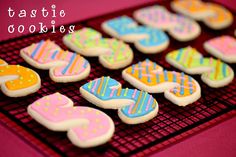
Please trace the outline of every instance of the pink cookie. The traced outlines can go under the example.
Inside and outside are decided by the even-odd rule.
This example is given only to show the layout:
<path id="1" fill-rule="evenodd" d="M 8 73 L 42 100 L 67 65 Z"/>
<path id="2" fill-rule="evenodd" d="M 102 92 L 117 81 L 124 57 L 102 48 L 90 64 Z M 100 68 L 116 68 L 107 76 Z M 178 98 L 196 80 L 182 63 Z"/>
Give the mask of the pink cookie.
<path id="1" fill-rule="evenodd" d="M 32 104 L 28 106 L 28 114 L 38 122 L 47 128 L 54 131 L 67 131 L 67 135 L 68 137 L 74 145 L 84 148 L 97 146 L 105 143 L 110 140 L 113 135 L 114 131 L 114 124 L 110 117 L 101 111 L 90 107 L 73 106 L 73 102 L 67 97 L 59 93 L 56 93 L 49 95 L 39 99 Z"/>
<path id="2" fill-rule="evenodd" d="M 226 62 L 231 63 L 236 63 L 236 39 L 234 37 L 228 36 L 224 35 L 226 36 L 222 36 L 214 38 L 205 42 L 204 45 L 205 50 L 216 57 L 221 59 Z"/>

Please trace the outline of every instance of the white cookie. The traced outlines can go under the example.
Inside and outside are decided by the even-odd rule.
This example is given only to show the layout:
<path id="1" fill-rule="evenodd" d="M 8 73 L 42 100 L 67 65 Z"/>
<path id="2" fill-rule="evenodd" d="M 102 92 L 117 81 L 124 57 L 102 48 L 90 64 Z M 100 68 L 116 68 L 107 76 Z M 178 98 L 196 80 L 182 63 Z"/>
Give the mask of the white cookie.
<path id="1" fill-rule="evenodd" d="M 99 62 L 105 67 L 109 69 L 119 69 L 124 67 L 128 65 L 132 62 L 133 58 L 133 52 L 129 45 L 123 42 L 116 39 L 102 38 L 101 34 L 95 30 L 90 28 L 83 28 L 71 34 L 68 34 L 63 37 L 63 41 L 65 45 L 74 51 L 85 56 L 91 57 L 98 56 L 99 58 Z"/>
<path id="2" fill-rule="evenodd" d="M 41 98 L 28 106 L 28 114 L 38 122 L 47 128 L 53 131 L 67 131 L 67 135 L 71 142 L 75 145 L 79 147 L 85 148 L 97 146 L 105 143 L 110 140 L 114 133 L 114 124 L 110 117 L 101 111 L 90 107 L 73 106 L 73 102 L 67 97 L 59 93 L 55 93 Z"/>
<path id="3" fill-rule="evenodd" d="M 8 65 L 6 62 L 1 59 L 0 60 L 0 84 L 2 92 L 6 95 L 10 97 L 18 97 L 25 96 L 38 91 L 38 90 L 41 86 L 41 80 L 38 74 L 34 71 L 28 68 L 18 65 Z"/>
<path id="4" fill-rule="evenodd" d="M 45 41 L 41 40 L 39 43 L 33 44 L 21 50 L 20 53 L 21 57 L 28 63 L 32 66 L 37 68 L 40 69 L 49 70 L 49 74 L 51 79 L 55 82 L 65 83 L 70 82 L 75 82 L 84 79 L 89 75 L 90 71 L 90 65 L 88 61 L 78 54 L 67 51 L 60 49 L 60 47 L 53 42 L 49 40 Z"/>
<path id="5" fill-rule="evenodd" d="M 121 84 L 115 80 L 109 77 L 101 77 L 83 85 L 80 89 L 81 95 L 87 100 L 93 104 L 99 107 L 109 109 L 118 109 L 118 115 L 123 122 L 127 124 L 137 124 L 146 122 L 150 120 L 156 116 L 158 112 L 158 104 L 152 96 L 146 92 L 135 89 L 122 89 Z"/>

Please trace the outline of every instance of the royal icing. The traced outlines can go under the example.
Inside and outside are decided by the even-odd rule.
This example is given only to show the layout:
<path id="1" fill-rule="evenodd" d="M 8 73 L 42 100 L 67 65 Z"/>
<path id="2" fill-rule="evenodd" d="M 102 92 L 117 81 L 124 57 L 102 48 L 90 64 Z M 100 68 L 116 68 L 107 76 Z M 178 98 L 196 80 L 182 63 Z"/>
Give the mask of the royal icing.
<path id="1" fill-rule="evenodd" d="M 171 101 L 176 104 L 182 106 L 184 106 L 197 100 L 200 96 L 200 87 L 198 83 L 192 77 L 185 74 L 183 72 L 181 73 L 173 71 L 169 71 L 165 70 L 160 66 L 153 62 L 148 59 L 144 60 L 146 61 L 140 62 L 139 62 L 125 69 L 122 74 L 125 80 L 126 80 L 137 88 L 142 89 L 140 90 L 145 90 L 150 93 L 158 93 L 165 92 L 168 96 L 168 94 L 172 97 Z M 191 96 L 192 100 L 188 101 Z M 168 100 L 168 98 L 170 97 L 166 96 Z M 196 97 L 194 96 L 197 95 Z"/>
<path id="2" fill-rule="evenodd" d="M 177 0 L 172 2 L 172 8 L 178 12 L 179 12 L 188 16 L 193 16 L 197 18 L 195 19 L 201 20 L 207 25 L 211 28 L 216 29 L 220 29 L 228 27 L 232 22 L 233 20 L 233 15 L 227 9 L 220 5 L 212 3 L 206 3 L 199 0 Z M 181 9 L 176 9 L 179 8 Z"/>
<path id="3" fill-rule="evenodd" d="M 160 46 L 169 42 L 168 36 L 162 31 L 161 30 L 145 26 L 138 26 L 136 22 L 131 18 L 126 16 L 122 16 L 107 21 L 102 24 L 103 29 L 111 35 L 118 38 L 128 42 L 134 42 L 136 48 L 143 52 L 144 50 L 141 48 L 146 48 L 151 49 Z M 146 50 L 145 54 L 146 53 L 153 53 L 153 50 Z M 158 51 L 158 49 L 155 49 L 155 51 Z M 167 45 L 165 48 L 169 45 L 167 43 Z M 111 31 L 106 31 L 106 30 L 110 30 Z M 113 32 L 115 33 L 110 33 Z"/>
<path id="4" fill-rule="evenodd" d="M 167 54 L 166 58 L 167 62 L 189 74 L 202 74 L 202 79 L 204 78 L 210 81 L 214 81 L 215 83 L 220 82 L 221 82 L 230 78 L 231 79 L 234 75 L 232 68 L 228 65 L 218 59 L 203 57 L 196 49 L 189 47 L 185 47 L 187 48 L 182 48 L 178 50 L 173 51 Z M 223 82 L 222 86 L 226 85 Z M 212 86 L 210 83 L 207 85 Z"/>
<path id="5" fill-rule="evenodd" d="M 188 40 L 192 39 L 196 37 L 200 34 L 200 26 L 194 21 L 182 16 L 174 14 L 172 14 L 163 7 L 157 5 L 149 7 L 140 9 L 136 11 L 135 10 L 134 16 L 137 20 L 146 25 L 157 28 L 167 30 L 174 38 L 181 39 L 187 38 L 188 36 L 192 36 Z"/>
<path id="6" fill-rule="evenodd" d="M 18 65 L 8 65 L 4 60 L 0 59 L 0 82 L 2 90 L 6 95 L 11 96 L 20 96 L 24 96 L 30 93 L 32 93 L 36 91 L 40 88 L 40 83 L 41 81 L 39 75 L 34 71 L 28 68 Z"/>
<path id="7" fill-rule="evenodd" d="M 158 104 L 156 100 L 151 95 L 146 92 L 137 90 L 137 89 L 122 88 L 120 83 L 113 79 L 109 77 L 101 77 L 83 85 L 81 88 L 87 92 L 84 94 L 81 91 L 83 98 L 84 96 L 87 100 L 88 98 L 85 94 L 89 94 L 95 97 L 101 101 L 103 101 L 100 103 L 107 102 L 113 102 L 109 100 L 111 100 L 115 101 L 115 107 L 111 105 L 107 104 L 104 108 L 119 108 L 119 112 L 120 112 L 127 117 L 131 119 L 149 115 L 152 112 L 158 109 Z M 138 122 L 139 121 L 134 121 L 130 123 L 137 124 Z M 98 103 L 94 104 L 100 107 L 102 106 Z"/>
<path id="8" fill-rule="evenodd" d="M 236 39 L 234 37 L 228 36 L 224 35 L 226 36 L 222 36 L 214 38 L 209 40 L 204 43 L 204 47 L 208 52 L 217 57 L 225 61 L 226 62 L 236 63 Z"/>
<path id="9" fill-rule="evenodd" d="M 21 50 L 21 56 L 30 64 L 40 69 L 49 69 L 51 74 L 50 77 L 52 77 L 56 79 L 52 79 L 57 82 L 63 82 L 63 80 L 59 78 L 72 77 L 77 77 L 76 81 L 80 80 L 79 78 L 87 72 L 86 70 L 90 71 L 90 65 L 88 61 L 78 54 L 67 51 L 62 50 L 60 47 L 53 42 L 49 40 L 43 41 L 45 40 L 41 40 L 39 43 L 35 43 Z"/>
<path id="10" fill-rule="evenodd" d="M 119 68 L 120 67 L 116 65 L 120 63 L 124 63 L 124 61 L 128 60 L 132 61 L 133 57 L 133 53 L 131 48 L 130 48 L 128 44 L 126 44 L 123 42 L 116 39 L 102 38 L 101 34 L 95 30 L 90 28 L 82 28 L 82 29 L 75 32 L 71 34 L 66 35 L 63 40 L 64 40 L 66 45 L 68 45 L 72 44 L 74 46 L 70 46 L 73 50 L 85 56 L 99 56 L 99 58 L 106 62 L 108 66 L 107 67 L 115 66 L 115 68 Z"/>
<path id="11" fill-rule="evenodd" d="M 112 137 L 114 130 L 114 124 L 110 117 L 101 111 L 90 107 L 73 106 L 73 102 L 66 96 L 59 93 L 55 93 L 41 98 L 28 106 L 28 113 L 37 121 L 49 129 L 55 131 L 68 131 L 68 137 L 72 142 L 74 144 L 80 147 L 87 147 L 96 146 L 104 143 L 108 141 Z"/>

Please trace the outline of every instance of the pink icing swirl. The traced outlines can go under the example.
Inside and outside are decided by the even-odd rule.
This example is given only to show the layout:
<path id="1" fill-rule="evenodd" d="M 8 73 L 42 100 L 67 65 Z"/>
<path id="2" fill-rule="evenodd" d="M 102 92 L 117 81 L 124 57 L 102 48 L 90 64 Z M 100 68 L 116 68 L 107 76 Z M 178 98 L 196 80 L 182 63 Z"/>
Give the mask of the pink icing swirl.
<path id="1" fill-rule="evenodd" d="M 114 124 L 110 118 L 110 117 L 101 111 L 90 107 L 83 107 L 73 106 L 73 102 L 67 97 L 59 93 L 55 93 L 44 97 L 36 101 L 28 107 L 28 111 L 31 116 L 43 125 L 48 128 L 52 130 L 59 131 L 65 131 L 72 132 L 72 134 L 76 135 L 76 139 L 78 139 L 78 146 L 83 147 L 83 144 L 87 142 L 93 145 L 95 141 L 99 138 L 103 138 L 103 136 L 105 141 L 107 136 L 112 136 L 114 128 Z M 74 140 L 68 135 L 71 141 Z M 102 144 L 105 143 L 103 140 Z M 72 143 L 76 144 L 75 142 Z"/>

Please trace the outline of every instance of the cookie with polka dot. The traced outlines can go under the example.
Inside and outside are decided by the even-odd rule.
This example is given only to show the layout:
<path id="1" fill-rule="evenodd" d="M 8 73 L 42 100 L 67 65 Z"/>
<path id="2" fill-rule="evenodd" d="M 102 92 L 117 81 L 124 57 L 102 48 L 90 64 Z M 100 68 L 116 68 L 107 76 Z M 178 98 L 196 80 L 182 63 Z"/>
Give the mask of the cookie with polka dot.
<path id="1" fill-rule="evenodd" d="M 38 91 L 38 90 L 41 86 L 41 80 L 39 76 L 36 72 L 31 69 L 18 65 L 8 65 L 4 60 L 0 59 L 0 84 L 2 92 L 7 96 L 12 97 L 18 97 L 25 96 Z"/>

